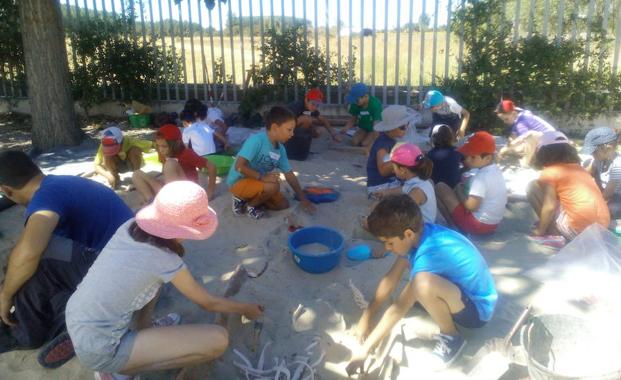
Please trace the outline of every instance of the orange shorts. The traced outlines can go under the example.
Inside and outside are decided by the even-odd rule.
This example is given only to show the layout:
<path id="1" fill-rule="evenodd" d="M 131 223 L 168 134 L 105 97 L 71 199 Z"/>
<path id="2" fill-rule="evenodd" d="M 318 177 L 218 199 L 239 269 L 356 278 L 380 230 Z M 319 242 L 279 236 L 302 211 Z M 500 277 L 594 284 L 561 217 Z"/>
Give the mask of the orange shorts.
<path id="1" fill-rule="evenodd" d="M 250 178 L 242 178 L 230 187 L 230 192 L 236 197 L 245 201 L 249 201 L 261 195 L 264 189 L 264 182 L 262 181 Z M 280 191 L 263 203 L 268 209 L 277 209 L 279 205 L 285 197 Z"/>

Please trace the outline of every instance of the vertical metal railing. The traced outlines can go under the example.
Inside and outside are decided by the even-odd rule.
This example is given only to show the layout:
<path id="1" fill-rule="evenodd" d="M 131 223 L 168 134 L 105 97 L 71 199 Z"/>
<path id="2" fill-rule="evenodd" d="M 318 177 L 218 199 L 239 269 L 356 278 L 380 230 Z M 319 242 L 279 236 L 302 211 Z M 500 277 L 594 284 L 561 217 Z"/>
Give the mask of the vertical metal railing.
<path id="1" fill-rule="evenodd" d="M 276 8 L 273 0 L 238 0 L 216 1 L 214 10 L 208 10 L 203 0 L 60 0 L 65 26 L 87 23 L 94 19 L 102 21 L 106 32 L 112 31 L 110 22 L 122 18 L 132 23 L 118 37 L 174 58 L 170 60 L 163 59 L 159 70 L 163 73 L 149 90 L 156 99 L 162 101 L 178 101 L 193 97 L 236 102 L 240 100 L 239 91 L 249 86 L 249 67 L 261 67 L 265 62 L 260 50 L 265 44 L 266 27 L 279 30 L 299 22 L 298 15 L 305 21 L 303 37 L 312 49 L 324 53 L 326 74 L 330 75 L 330 62 L 337 68 L 336 83 L 324 83 L 327 103 L 341 104 L 351 84 L 351 78 L 367 83 L 374 95 L 380 90 L 383 102 L 412 102 L 412 90 L 418 88 L 421 97 L 425 90 L 444 79 L 459 75 L 467 49 L 465 45 L 463 28 L 452 29 L 457 10 L 466 6 L 466 0 L 280 0 Z M 621 53 L 621 0 L 508 0 L 501 3 L 504 19 L 512 22 L 511 42 L 516 43 L 522 38 L 539 35 L 557 42 L 580 39 L 584 42 L 585 60 L 576 63 L 576 67 L 595 67 L 618 73 Z M 18 83 L 18 67 L 0 62 L 0 97 L 23 97 L 23 83 Z M 68 41 L 68 57 L 71 70 L 88 63 L 88 58 L 78 56 L 73 41 Z M 124 97 L 123 89 L 114 84 L 102 83 L 103 97 L 115 99 Z M 610 39 L 610 57 L 606 60 L 596 41 L 601 37 Z M 299 98 L 297 82 L 292 91 L 288 89 L 288 100 Z"/>

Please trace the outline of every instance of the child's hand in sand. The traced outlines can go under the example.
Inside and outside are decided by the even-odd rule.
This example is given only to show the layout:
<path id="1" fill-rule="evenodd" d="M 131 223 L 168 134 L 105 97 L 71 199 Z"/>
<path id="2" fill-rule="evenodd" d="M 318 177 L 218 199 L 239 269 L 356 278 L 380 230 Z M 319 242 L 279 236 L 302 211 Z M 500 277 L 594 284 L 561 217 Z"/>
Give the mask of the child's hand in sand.
<path id="1" fill-rule="evenodd" d="M 251 320 L 254 320 L 262 316 L 263 314 L 264 307 L 260 305 L 256 304 L 247 304 L 244 309 L 242 313 L 243 316 Z"/>
<path id="2" fill-rule="evenodd" d="M 368 354 L 364 349 L 360 348 L 352 354 L 352 358 L 348 364 L 346 368 L 346 373 L 347 371 L 348 376 L 358 373 L 364 374 L 364 364 L 367 358 Z"/>
<path id="3" fill-rule="evenodd" d="M 275 183 L 279 183 L 278 182 L 280 178 L 280 174 L 278 173 L 269 173 L 265 174 L 262 180 L 265 182 Z"/>
<path id="4" fill-rule="evenodd" d="M 314 214 L 316 212 L 316 208 L 308 199 L 304 199 L 301 201 L 301 205 L 304 211 L 310 214 Z"/>
<path id="5" fill-rule="evenodd" d="M 370 317 L 367 312 L 366 309 L 357 325 L 355 333 L 355 335 L 360 343 L 363 343 L 371 332 L 371 328 Z"/>

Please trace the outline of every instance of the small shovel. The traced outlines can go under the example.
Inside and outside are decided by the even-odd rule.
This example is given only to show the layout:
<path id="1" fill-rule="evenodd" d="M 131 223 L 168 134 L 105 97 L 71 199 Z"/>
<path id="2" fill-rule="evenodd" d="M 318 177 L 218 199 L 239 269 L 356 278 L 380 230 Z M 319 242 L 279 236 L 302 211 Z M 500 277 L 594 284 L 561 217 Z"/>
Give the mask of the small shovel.
<path id="1" fill-rule="evenodd" d="M 529 304 L 521 314 L 507 335 L 502 340 L 496 339 L 484 345 L 474 356 L 471 361 L 477 364 L 468 374 L 468 378 L 479 380 L 495 380 L 500 378 L 508 369 L 512 361 L 509 352 L 512 338 L 523 324 L 531 312 L 532 306 Z"/>
<path id="2" fill-rule="evenodd" d="M 253 272 L 249 271 L 242 265 L 238 265 L 235 270 L 228 282 L 223 295 L 224 298 L 229 298 L 237 294 L 240 290 L 244 282 L 249 278 L 257 278 L 264 274 L 268 266 L 268 262 L 265 262 L 264 267 L 258 272 Z M 215 323 L 225 327 L 228 321 L 228 315 L 224 313 L 219 313 L 215 319 Z"/>

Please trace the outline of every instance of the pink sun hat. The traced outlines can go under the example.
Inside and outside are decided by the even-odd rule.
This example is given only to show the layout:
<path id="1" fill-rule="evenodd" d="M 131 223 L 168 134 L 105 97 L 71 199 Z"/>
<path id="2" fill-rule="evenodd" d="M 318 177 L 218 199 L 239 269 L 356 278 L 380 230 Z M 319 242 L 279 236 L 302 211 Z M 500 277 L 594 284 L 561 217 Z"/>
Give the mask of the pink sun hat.
<path id="1" fill-rule="evenodd" d="M 391 153 L 390 158 L 391 161 L 397 164 L 409 167 L 415 167 L 424 157 L 424 156 L 421 150 L 417 145 L 409 143 L 405 143 L 400 145 Z"/>
<path id="2" fill-rule="evenodd" d="M 139 227 L 146 232 L 152 235 L 166 239 L 176 238 L 180 239 L 201 240 L 209 238 L 217 228 L 218 222 L 217 214 L 208 204 L 208 198 L 204 189 L 196 183 L 189 181 L 174 181 L 162 187 L 152 203 L 141 210 L 137 214 L 135 220 Z"/>

